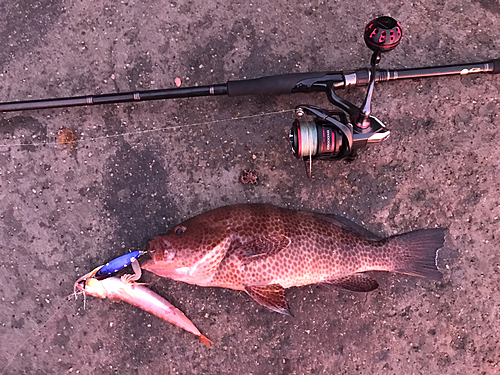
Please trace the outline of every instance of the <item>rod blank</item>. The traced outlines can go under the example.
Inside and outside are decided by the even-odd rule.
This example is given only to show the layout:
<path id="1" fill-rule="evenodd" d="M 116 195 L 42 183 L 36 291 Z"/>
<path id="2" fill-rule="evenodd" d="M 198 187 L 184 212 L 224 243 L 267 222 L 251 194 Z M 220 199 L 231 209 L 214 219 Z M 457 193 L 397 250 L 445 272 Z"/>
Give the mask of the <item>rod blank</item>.
<path id="1" fill-rule="evenodd" d="M 369 84 L 369 69 L 360 69 L 352 73 L 334 72 L 321 72 L 299 73 L 271 76 L 248 80 L 232 81 L 222 84 L 207 86 L 155 90 L 73 97 L 45 99 L 0 103 L 0 112 L 31 110 L 53 108 L 130 102 L 221 95 L 235 96 L 246 95 L 275 95 L 288 94 L 300 92 L 305 93 L 317 91 L 323 91 L 328 92 L 330 86 L 334 88 L 343 88 L 347 86 L 361 86 Z M 500 59 L 488 61 L 488 62 L 409 69 L 391 70 L 376 70 L 376 82 L 390 81 L 404 79 L 426 78 L 439 76 L 478 73 L 500 73 Z"/>
<path id="2" fill-rule="evenodd" d="M 0 112 L 4 112 L 28 110 L 67 107 L 117 103 L 122 103 L 140 101 L 172 99 L 203 96 L 220 95 L 227 95 L 227 89 L 226 85 L 214 85 L 210 86 L 203 86 L 197 87 L 142 91 L 112 94 L 106 94 L 91 96 L 85 96 L 47 99 L 0 103 Z"/>

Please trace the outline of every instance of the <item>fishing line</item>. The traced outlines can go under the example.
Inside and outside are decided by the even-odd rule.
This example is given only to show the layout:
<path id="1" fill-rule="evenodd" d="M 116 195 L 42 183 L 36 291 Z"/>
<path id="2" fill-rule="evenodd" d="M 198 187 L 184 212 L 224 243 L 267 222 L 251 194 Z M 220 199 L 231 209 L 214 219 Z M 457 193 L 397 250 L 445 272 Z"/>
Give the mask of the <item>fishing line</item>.
<path id="1" fill-rule="evenodd" d="M 338 109 L 333 111 L 313 105 L 301 105 L 295 108 L 297 117 L 305 115 L 312 116 L 314 121 L 296 120 L 293 124 L 289 134 L 289 139 L 292 151 L 296 157 L 305 161 L 309 160 L 309 172 L 312 168 L 312 159 L 332 161 L 342 159 L 354 160 L 358 151 L 370 144 L 378 144 L 389 137 L 390 132 L 381 121 L 372 115 L 372 100 L 375 83 L 406 79 L 438 77 L 449 75 L 463 75 L 479 73 L 500 74 L 500 59 L 472 63 L 392 70 L 379 68 L 381 56 L 397 47 L 402 40 L 403 32 L 400 23 L 392 17 L 382 16 L 370 21 L 364 29 L 364 42 L 372 52 L 369 68 L 345 71 L 332 71 L 292 73 L 249 79 L 230 81 L 213 85 L 174 88 L 83 96 L 28 100 L 0 103 L 0 112 L 7 112 L 96 105 L 201 97 L 224 96 L 234 97 L 253 95 L 288 95 L 298 93 L 325 93 L 329 102 Z M 292 109 L 264 114 L 252 115 L 234 118 L 152 129 L 81 139 L 80 143 L 123 136 L 218 123 L 292 111 Z M 63 129 L 54 143 L 49 136 L 49 142 L 0 144 L 0 150 L 10 147 L 28 145 L 34 146 L 55 145 L 57 140 L 64 146 L 75 146 L 77 142 L 76 136 L 69 129 Z M 365 97 L 360 107 L 337 95 L 336 90 L 367 85 Z M 64 138 L 66 130 L 69 138 Z"/>
<path id="2" fill-rule="evenodd" d="M 185 128 L 219 124 L 225 122 L 244 120 L 250 119 L 258 117 L 277 115 L 287 113 L 294 112 L 294 109 L 285 109 L 285 110 L 262 113 L 237 117 L 232 117 L 227 119 L 223 119 L 180 125 L 166 126 L 158 128 L 149 129 L 126 132 L 117 134 L 98 136 L 99 137 L 82 138 L 77 140 L 76 143 L 87 143 L 105 139 L 109 139 L 127 136 L 159 132 L 167 130 L 175 130 Z M 27 143 L 17 143 L 1 144 L 0 148 L 4 148 L 27 146 L 41 146 L 60 145 L 59 141 L 47 141 L 49 142 Z"/>
<path id="3" fill-rule="evenodd" d="M 32 333 L 29 333 L 27 338 L 24 340 L 10 360 L 7 363 L 5 367 L 1 370 L 0 375 L 4 375 L 12 363 L 17 359 L 19 354 L 23 349 L 27 343 L 41 332 L 43 328 L 46 328 L 49 323 L 60 315 L 57 314 L 52 314 L 44 323 L 40 325 L 33 321 L 32 322 L 35 326 Z M 83 292 L 74 292 L 63 298 L 63 302 L 60 302 L 58 306 L 53 307 L 53 309 L 59 309 L 69 302 L 72 301 L 72 297 L 79 294 L 83 294 Z"/>
<path id="4" fill-rule="evenodd" d="M 159 128 L 141 130 L 88 138 L 82 138 L 77 140 L 78 143 L 86 143 L 105 139 L 109 139 L 127 136 L 172 130 L 199 126 L 213 125 L 224 122 L 244 120 L 258 117 L 267 116 L 278 115 L 286 113 L 294 112 L 294 109 L 285 109 L 287 110 L 276 111 L 230 118 L 180 125 L 166 126 Z M 12 363 L 18 358 L 19 354 L 30 340 L 31 340 L 36 336 L 53 320 L 59 315 L 53 313 L 42 325 L 32 322 L 35 326 L 32 333 L 29 333 L 27 338 L 22 343 L 3 369 L 1 370 L 0 375 L 4 375 Z M 32 146 L 40 146 L 61 145 L 56 141 L 51 142 L 25 143 L 13 143 L 0 145 L 0 148 L 6 149 L 11 147 Z M 86 305 L 86 294 L 80 291 L 74 289 L 73 293 L 65 297 L 63 301 L 53 309 L 59 309 L 62 307 L 74 297 L 76 301 L 78 294 L 83 294 L 83 308 L 85 311 Z"/>
<path id="5" fill-rule="evenodd" d="M 82 138 L 77 140 L 78 143 L 87 143 L 105 139 L 109 139 L 127 136 L 159 132 L 167 130 L 173 130 L 191 127 L 213 125 L 225 122 L 244 120 L 265 116 L 278 115 L 293 112 L 295 109 L 286 109 L 283 110 L 229 118 L 181 125 L 167 126 L 151 129 L 133 131 L 116 134 L 99 136 L 98 137 Z M 30 340 L 31 340 L 36 336 L 53 320 L 59 315 L 57 314 L 52 314 L 43 324 L 39 324 L 32 322 L 34 325 L 33 332 L 29 333 L 27 338 L 22 343 L 3 369 L 1 369 L 0 375 L 4 375 L 13 362 L 18 358 L 19 354 Z M 60 146 L 60 143 L 56 141 L 47 142 L 27 143 L 19 143 L 1 144 L 0 149 L 7 149 L 12 147 L 31 146 L 49 146 L 56 145 Z M 84 310 L 86 303 L 85 293 L 74 290 L 75 291 L 63 299 L 66 299 L 53 309 L 59 309 L 79 294 L 83 294 L 84 302 Z"/>

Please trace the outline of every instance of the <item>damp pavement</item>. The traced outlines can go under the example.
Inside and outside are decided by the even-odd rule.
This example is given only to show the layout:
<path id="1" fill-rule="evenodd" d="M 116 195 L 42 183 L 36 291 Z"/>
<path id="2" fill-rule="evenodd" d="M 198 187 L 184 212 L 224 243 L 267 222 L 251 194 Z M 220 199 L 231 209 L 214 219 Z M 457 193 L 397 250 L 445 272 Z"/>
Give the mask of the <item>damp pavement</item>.
<path id="1" fill-rule="evenodd" d="M 377 84 L 372 111 L 392 132 L 389 140 L 365 150 L 352 162 L 314 162 L 312 178 L 307 179 L 304 164 L 290 153 L 287 134 L 294 118 L 293 107 L 305 103 L 331 108 L 323 94 L 227 98 L 217 97 L 5 113 L 0 115 L 0 374 L 418 374 L 497 373 L 500 359 L 499 332 L 500 220 L 499 75 L 471 75 Z M 500 5 L 494 0 L 397 2 L 335 1 L 298 2 L 190 1 L 1 1 L 0 101 L 8 101 L 166 88 L 196 86 L 283 73 L 354 69 L 369 66 L 370 52 L 363 43 L 364 25 L 373 18 L 387 14 L 401 21 L 404 35 L 399 47 L 382 57 L 381 68 L 399 68 L 483 61 L 500 58 Z M 146 274 L 143 279 L 151 288 L 182 310 L 215 345 L 208 350 L 192 335 L 132 306 L 89 297 L 85 303 L 72 297 L 74 281 L 84 273 L 132 249 L 143 249 L 148 241 L 184 219 L 218 206 L 247 202 L 272 203 L 283 207 L 344 215 L 379 235 L 391 235 L 419 228 L 443 226 L 449 229 L 437 262 L 444 275 L 441 282 L 385 273 L 376 274 L 380 288 L 367 294 L 309 286 L 286 291 L 295 317 L 280 316 L 256 304 L 242 292 L 188 285 Z M 339 92 L 342 97 L 361 104 L 365 89 L 357 88 Z M 240 177 L 244 169 L 258 173 L 257 184 L 241 184 Z M 78 142 L 58 143 L 58 130 L 66 127 Z"/>

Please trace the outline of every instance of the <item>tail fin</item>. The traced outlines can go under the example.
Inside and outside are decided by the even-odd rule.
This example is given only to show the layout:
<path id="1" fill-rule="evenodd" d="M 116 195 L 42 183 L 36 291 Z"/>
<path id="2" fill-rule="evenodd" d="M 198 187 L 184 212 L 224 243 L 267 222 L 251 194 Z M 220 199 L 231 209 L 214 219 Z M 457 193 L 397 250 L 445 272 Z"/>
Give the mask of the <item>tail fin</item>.
<path id="1" fill-rule="evenodd" d="M 444 244 L 445 228 L 434 228 L 432 229 L 422 229 L 399 235 L 390 238 L 391 248 L 395 246 L 396 256 L 395 269 L 392 271 L 411 275 L 436 279 L 442 278 L 442 274 L 437 267 L 437 252 Z"/>
<path id="2" fill-rule="evenodd" d="M 206 346 L 209 347 L 214 343 L 206 337 L 200 333 L 199 337 L 198 335 L 200 341 Z"/>

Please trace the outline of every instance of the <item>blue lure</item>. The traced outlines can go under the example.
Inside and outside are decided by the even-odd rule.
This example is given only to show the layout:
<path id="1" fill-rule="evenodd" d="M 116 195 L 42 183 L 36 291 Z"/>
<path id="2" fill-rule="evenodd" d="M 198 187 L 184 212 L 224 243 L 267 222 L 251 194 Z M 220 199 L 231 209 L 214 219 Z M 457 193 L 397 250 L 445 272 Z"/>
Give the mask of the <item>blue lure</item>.
<path id="1" fill-rule="evenodd" d="M 95 275 L 95 277 L 103 277 L 108 276 L 125 268 L 128 266 L 141 255 L 142 255 L 146 252 L 137 250 L 123 255 L 116 258 L 107 263 L 102 267 L 99 270 Z"/>

